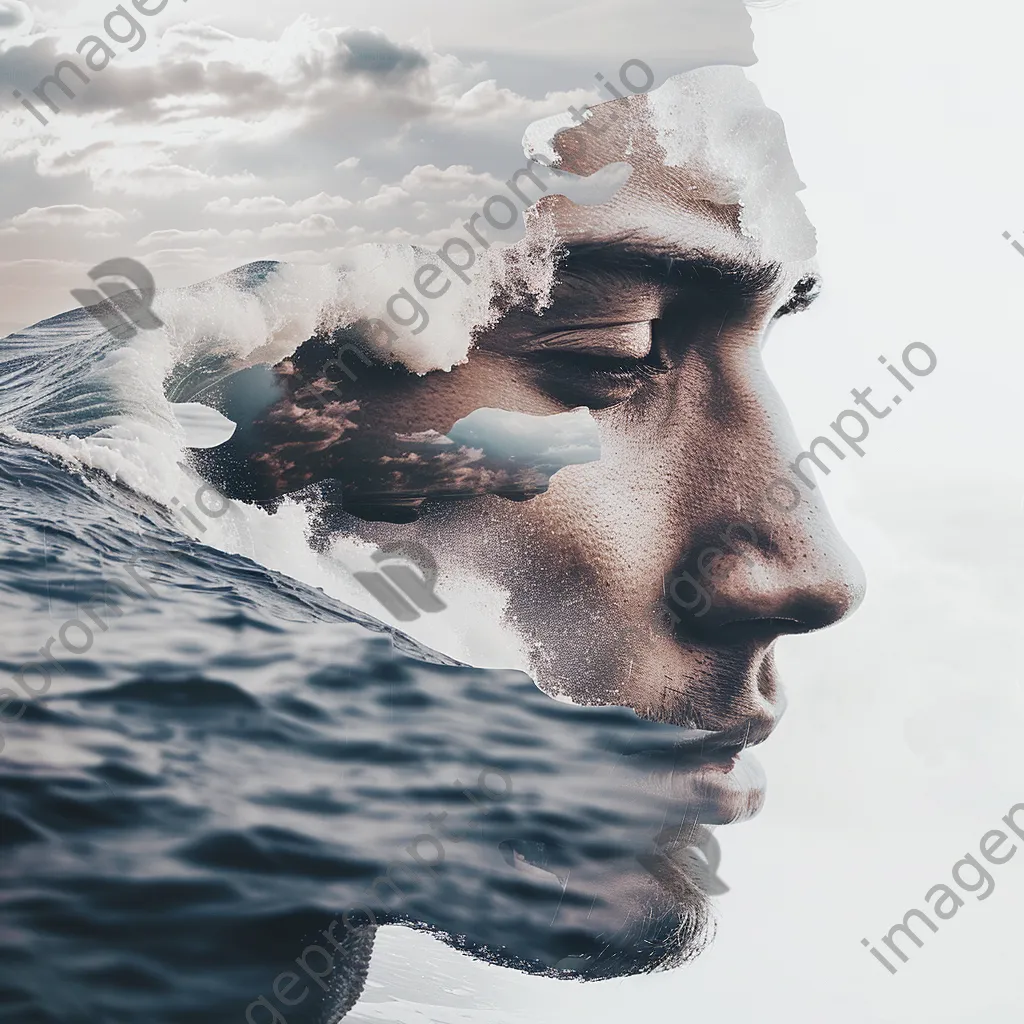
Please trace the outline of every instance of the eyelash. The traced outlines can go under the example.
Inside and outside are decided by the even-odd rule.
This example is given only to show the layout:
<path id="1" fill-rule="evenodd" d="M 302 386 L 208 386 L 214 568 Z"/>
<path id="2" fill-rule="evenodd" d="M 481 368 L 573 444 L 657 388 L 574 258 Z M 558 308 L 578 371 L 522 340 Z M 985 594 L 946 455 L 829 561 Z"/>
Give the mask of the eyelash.
<path id="1" fill-rule="evenodd" d="M 632 380 L 640 378 L 650 378 L 660 375 L 664 370 L 651 362 L 650 356 L 640 359 L 623 359 L 585 354 L 576 354 L 568 357 L 558 357 L 572 362 L 573 366 L 597 377 L 603 376 L 618 381 Z"/>
<path id="2" fill-rule="evenodd" d="M 648 381 L 655 379 L 667 370 L 653 349 L 644 359 L 607 357 L 580 353 L 544 353 L 537 356 L 537 362 L 548 381 L 548 390 L 567 404 L 604 408 L 625 401 Z"/>

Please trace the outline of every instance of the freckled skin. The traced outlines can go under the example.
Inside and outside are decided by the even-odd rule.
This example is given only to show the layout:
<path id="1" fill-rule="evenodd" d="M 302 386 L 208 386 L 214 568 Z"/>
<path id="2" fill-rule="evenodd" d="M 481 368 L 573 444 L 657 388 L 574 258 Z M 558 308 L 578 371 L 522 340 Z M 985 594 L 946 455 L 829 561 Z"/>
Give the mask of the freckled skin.
<path id="1" fill-rule="evenodd" d="M 800 451 L 788 416 L 762 362 L 761 349 L 773 319 L 791 300 L 811 265 L 775 259 L 773 240 L 742 234 L 739 207 L 701 197 L 730 191 L 725 169 L 666 167 L 642 96 L 599 106 L 590 120 L 555 137 L 564 170 L 587 175 L 614 161 L 627 160 L 635 173 L 617 195 L 603 206 L 579 207 L 557 195 L 540 200 L 528 231 L 554 230 L 566 244 L 615 242 L 745 266 L 760 285 L 741 288 L 720 271 L 689 271 L 668 286 L 575 273 L 571 261 L 560 270 L 552 307 L 541 316 L 518 310 L 481 337 L 465 365 L 421 376 L 382 367 L 363 369 L 339 390 L 359 406 L 353 430 L 336 452 L 336 475 L 354 489 L 399 432 L 445 431 L 480 406 L 546 416 L 586 405 L 600 428 L 601 459 L 557 471 L 546 492 L 521 502 L 488 493 L 457 502 L 438 499 L 424 486 L 413 521 L 401 524 L 334 512 L 329 525 L 377 543 L 411 538 L 434 551 L 444 577 L 447 556 L 511 594 L 505 614 L 533 651 L 532 671 L 543 690 L 586 704 L 621 704 L 663 722 L 741 737 L 736 748 L 765 740 L 785 707 L 771 652 L 777 636 L 825 627 L 848 614 L 863 597 L 863 576 L 818 497 L 805 489 L 792 512 L 767 499 L 773 479 L 792 477 L 788 465 Z M 636 358 L 637 323 L 660 358 L 634 378 L 608 375 L 594 361 Z M 761 795 L 742 792 L 724 799 L 722 821 L 757 808 Z M 751 531 L 714 559 L 699 560 L 736 523 Z M 671 590 L 683 572 L 702 583 L 708 601 L 694 604 L 689 590 Z M 658 898 L 642 886 L 637 899 L 652 906 Z M 791 212 L 795 197 L 783 194 L 776 200 Z M 266 495 L 284 492 L 269 480 Z M 544 362 L 553 351 L 562 362 Z"/>

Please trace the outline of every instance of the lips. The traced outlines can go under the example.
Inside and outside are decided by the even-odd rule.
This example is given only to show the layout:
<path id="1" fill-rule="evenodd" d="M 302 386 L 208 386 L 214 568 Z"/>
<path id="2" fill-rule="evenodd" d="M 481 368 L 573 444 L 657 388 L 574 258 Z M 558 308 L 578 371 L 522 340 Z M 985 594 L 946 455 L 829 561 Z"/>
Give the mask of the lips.
<path id="1" fill-rule="evenodd" d="M 784 709 L 784 702 L 778 698 L 776 709 L 770 713 L 747 718 L 738 724 L 722 730 L 706 730 L 681 728 L 678 733 L 679 740 L 675 750 L 682 755 L 692 754 L 700 758 L 711 760 L 721 757 L 732 757 L 748 747 L 754 746 L 766 740 L 773 730 Z"/>
<path id="2" fill-rule="evenodd" d="M 763 769 L 748 747 L 765 739 L 774 725 L 758 718 L 742 726 L 719 731 L 680 730 L 681 741 L 674 745 L 671 754 L 645 752 L 627 756 L 624 760 L 631 762 L 637 773 L 636 786 L 666 801 L 671 805 L 673 819 L 679 812 L 681 821 L 711 825 L 728 824 L 748 819 L 759 812 L 764 802 L 766 781 Z"/>
<path id="3" fill-rule="evenodd" d="M 747 750 L 727 758 L 706 762 L 702 765 L 668 771 L 656 771 L 649 774 L 644 784 L 646 789 L 666 798 L 683 812 L 683 820 L 712 825 L 730 824 L 750 818 L 759 812 L 764 802 L 766 781 L 763 769 L 758 760 Z"/>

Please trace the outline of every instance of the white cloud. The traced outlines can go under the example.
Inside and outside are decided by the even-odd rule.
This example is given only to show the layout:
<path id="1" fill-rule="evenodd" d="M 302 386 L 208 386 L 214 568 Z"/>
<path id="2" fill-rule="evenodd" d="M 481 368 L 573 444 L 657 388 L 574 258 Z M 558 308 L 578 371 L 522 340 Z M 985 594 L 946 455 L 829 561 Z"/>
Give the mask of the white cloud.
<path id="1" fill-rule="evenodd" d="M 0 42 L 28 33 L 31 29 L 34 22 L 34 18 L 27 4 L 19 0 L 0 0 L 0 32 L 4 38 Z"/>
<path id="2" fill-rule="evenodd" d="M 473 172 L 469 166 L 462 164 L 449 166 L 443 169 L 431 164 L 417 166 L 402 178 L 401 187 L 410 193 L 421 194 L 431 194 L 446 193 L 463 197 L 475 192 L 486 196 L 493 194 L 503 187 L 501 182 L 491 174 Z"/>
<path id="3" fill-rule="evenodd" d="M 194 230 L 164 229 L 152 232 L 139 239 L 137 245 L 140 250 L 157 247 L 167 250 L 188 249 L 200 246 L 207 252 L 238 251 L 238 247 L 244 247 L 245 257 L 237 262 L 242 263 L 270 256 L 269 252 L 253 250 L 253 246 L 262 243 L 297 242 L 303 241 L 308 242 L 338 233 L 338 226 L 332 217 L 322 214 L 314 214 L 298 222 L 279 222 L 259 229 L 238 228 L 225 232 L 215 228 L 207 228 Z M 320 262 L 328 262 L 325 256 L 321 255 Z"/>
<path id="4" fill-rule="evenodd" d="M 321 192 L 316 195 L 290 204 L 275 196 L 266 196 L 245 198 L 233 203 L 226 195 L 206 204 L 204 212 L 238 217 L 267 215 L 303 217 L 315 213 L 327 213 L 345 210 L 353 206 L 352 201 L 341 196 L 334 196 Z"/>
<path id="5" fill-rule="evenodd" d="M 322 214 L 314 214 L 297 223 L 277 223 L 260 231 L 259 236 L 261 240 L 276 240 L 322 238 L 338 231 L 338 226 L 333 218 Z"/>
<path id="6" fill-rule="evenodd" d="M 0 227 L 0 234 L 10 235 L 69 228 L 82 231 L 107 233 L 110 229 L 125 224 L 128 219 L 121 213 L 108 207 L 96 208 L 80 204 L 65 204 L 46 207 L 33 207 L 5 221 Z"/>
<path id="7" fill-rule="evenodd" d="M 118 254 L 151 260 L 158 249 L 178 268 L 193 266 L 198 279 L 211 266 L 239 265 L 257 258 L 328 260 L 356 242 L 419 242 L 450 233 L 449 226 L 464 221 L 517 165 L 503 167 L 508 139 L 515 148 L 527 120 L 565 108 L 569 94 L 546 92 L 532 98 L 484 81 L 485 66 L 440 51 L 424 35 L 415 41 L 352 28 L 324 28 L 303 15 L 272 39 L 192 22 L 169 22 L 135 53 L 121 52 L 107 67 L 73 83 L 74 98 L 59 97 L 60 113 L 46 112 L 51 124 L 43 126 L 14 101 L 0 111 L 0 170 L 6 185 L 0 204 L 6 258 L 39 259 L 54 253 L 89 266 Z M 71 25 L 37 24 L 32 36 L 6 37 L 3 59 L 13 86 L 28 96 L 91 26 Z M 45 303 L 37 290 L 9 315 L 27 323 L 69 307 L 63 284 Z M 2 210 L 10 195 L 53 194 L 52 180 L 59 179 L 61 206 Z M 132 217 L 116 213 L 125 196 L 130 198 Z M 593 102 L 595 90 L 571 94 Z M 461 141 L 446 161 L 453 137 Z"/>
<path id="8" fill-rule="evenodd" d="M 365 209 L 373 211 L 394 207 L 404 200 L 410 200 L 410 194 L 398 185 L 382 185 L 376 195 L 365 200 L 362 205 Z"/>

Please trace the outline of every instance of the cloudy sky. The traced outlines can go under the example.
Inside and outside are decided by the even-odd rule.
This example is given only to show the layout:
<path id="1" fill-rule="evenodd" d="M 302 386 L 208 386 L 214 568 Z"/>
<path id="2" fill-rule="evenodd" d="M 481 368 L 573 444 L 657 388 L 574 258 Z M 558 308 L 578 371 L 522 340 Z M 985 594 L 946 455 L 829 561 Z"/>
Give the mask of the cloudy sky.
<path id="1" fill-rule="evenodd" d="M 669 6 L 638 0 L 625 22 L 613 3 L 555 5 L 529 0 L 508 11 L 466 0 L 431 5 L 395 0 L 344 4 L 311 0 L 300 7 L 257 0 L 219 2 L 172 0 L 155 15 L 134 15 L 146 37 L 120 16 L 104 24 L 115 5 L 91 1 L 38 4 L 0 0 L 0 298 L 0 336 L 75 305 L 68 291 L 87 284 L 86 270 L 105 259 L 127 255 L 144 261 L 161 288 L 189 284 L 252 260 L 270 258 L 307 262 L 332 261 L 346 247 L 367 241 L 443 241 L 451 225 L 465 220 L 522 163 L 521 134 L 532 120 L 609 98 L 594 78 L 599 72 L 614 82 L 623 61 L 640 57 L 664 76 L 710 59 L 747 64 L 754 62 L 749 13 L 740 0 L 689 0 Z M 61 110 L 54 114 L 31 93 L 69 55 L 90 79 L 87 84 L 65 71 L 74 100 L 49 87 Z M 30 99 L 50 123 L 43 125 L 21 105 L 13 90 Z M 628 30 L 607 32 L 612 16 Z M 683 42 L 667 47 L 665 32 Z"/>
<path id="2" fill-rule="evenodd" d="M 46 128 L 20 109 L 10 90 L 26 91 L 101 23 L 114 4 L 55 0 L 43 8 L 0 0 L 0 334 L 69 308 L 89 266 L 116 255 L 142 258 L 163 287 L 184 284 L 259 257 L 326 259 L 352 241 L 429 236 L 453 223 L 519 164 L 519 141 L 529 120 L 598 98 L 592 78 L 638 56 L 663 76 L 713 51 L 747 66 L 770 106 L 781 112 L 817 234 L 826 290 L 813 308 L 774 331 L 767 362 L 805 441 L 821 433 L 850 401 L 850 388 L 880 385 L 879 354 L 893 361 L 911 340 L 932 345 L 940 365 L 890 418 L 873 425 L 864 459 L 843 462 L 822 485 L 840 525 L 865 563 L 870 583 L 866 604 L 842 627 L 780 644 L 791 709 L 761 757 L 770 778 L 768 804 L 758 819 L 722 833 L 722 925 L 716 949 L 687 971 L 608 985 L 577 987 L 480 974 L 477 989 L 520 1009 L 523 1021 L 673 1019 L 683 1011 L 729 1024 L 755 1019 L 773 1024 L 892 1024 L 909 1020 L 953 1024 L 1019 1014 L 1019 923 L 1024 901 L 1024 854 L 1003 866 L 993 898 L 967 907 L 893 978 L 860 947 L 862 935 L 877 941 L 1024 794 L 1020 730 L 1024 701 L 1018 641 L 1024 587 L 1024 481 L 1019 395 L 1024 371 L 1024 260 L 1001 236 L 1007 230 L 1024 243 L 1021 41 L 1024 9 L 1019 1 L 786 0 L 748 13 L 728 0 L 593 0 L 589 3 L 359 0 L 303 0 L 302 10 L 266 0 L 173 0 L 147 23 L 148 40 L 132 55 L 124 50 Z M 415 969 L 402 1007 L 384 986 L 362 1020 L 414 1020 L 424 972 Z M 465 989 L 476 969 L 460 962 L 457 982 Z M 395 944 L 428 941 L 399 932 Z"/>

